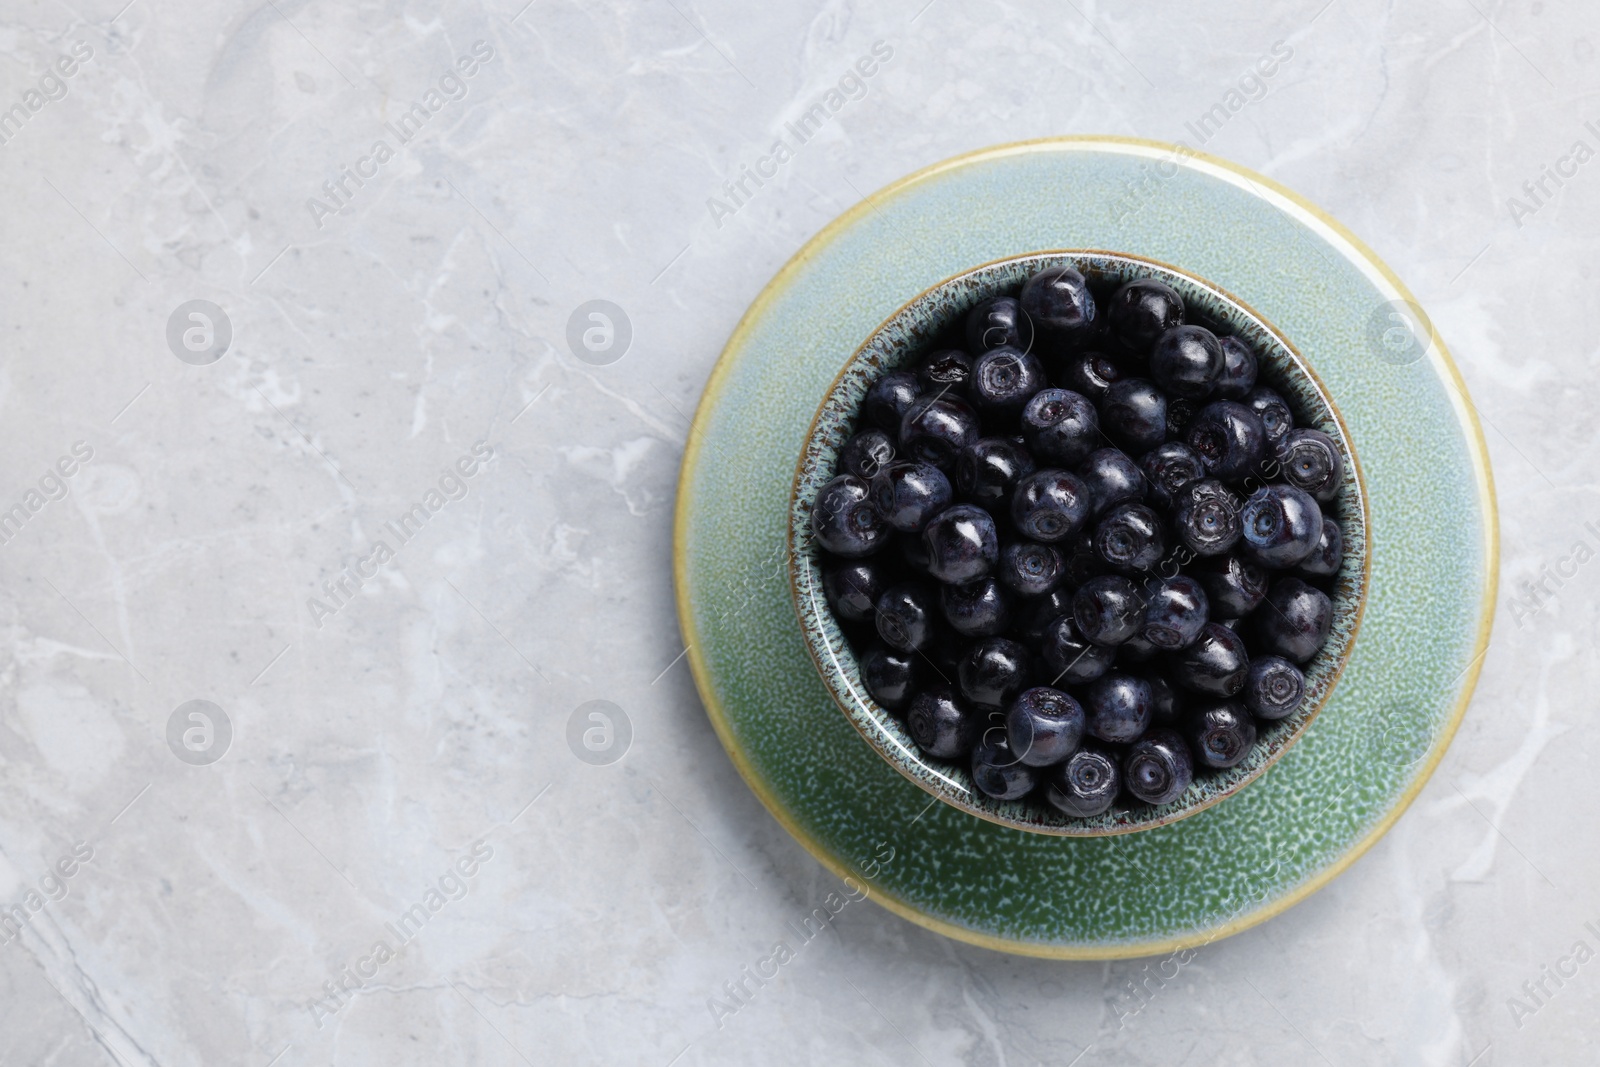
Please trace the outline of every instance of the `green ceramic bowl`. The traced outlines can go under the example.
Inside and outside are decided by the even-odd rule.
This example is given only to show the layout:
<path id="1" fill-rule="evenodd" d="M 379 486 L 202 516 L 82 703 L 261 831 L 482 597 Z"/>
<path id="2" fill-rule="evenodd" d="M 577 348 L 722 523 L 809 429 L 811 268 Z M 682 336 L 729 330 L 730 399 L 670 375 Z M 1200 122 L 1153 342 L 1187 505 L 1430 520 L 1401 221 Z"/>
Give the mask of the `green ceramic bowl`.
<path id="1" fill-rule="evenodd" d="M 1458 727 L 1487 647 L 1498 556 L 1492 485 L 1480 431 L 1454 365 L 1406 289 L 1375 255 L 1335 221 L 1269 179 L 1177 146 L 1094 136 L 996 147 L 933 166 L 875 193 L 824 229 L 766 286 L 739 323 L 707 384 L 682 461 L 673 558 L 683 643 L 709 717 L 736 767 L 773 815 L 832 872 L 861 882 L 874 901 L 919 924 L 997 950 L 1060 958 L 1125 958 L 1194 946 L 1261 922 L 1325 885 L 1383 834 L 1420 790 Z M 1291 340 L 1341 419 L 1364 484 L 1368 536 L 1365 605 L 1340 681 L 1296 743 L 1245 790 L 1193 816 L 1137 833 L 1085 838 L 1026 832 L 939 802 L 864 744 L 820 677 L 795 614 L 786 563 L 795 462 L 842 361 L 916 293 L 1025 249 L 1122 249 L 1181 267 L 1232 295 Z"/>
<path id="2" fill-rule="evenodd" d="M 1366 507 L 1357 459 L 1335 407 L 1314 374 L 1284 337 L 1237 299 L 1205 281 L 1170 266 L 1132 255 L 1090 251 L 1029 253 L 973 268 L 936 284 L 900 307 L 855 351 L 823 397 L 801 452 L 789 501 L 790 583 L 799 623 L 820 676 L 838 706 L 863 737 L 896 770 L 936 798 L 983 819 L 1029 832 L 1075 836 L 1102 836 L 1162 826 L 1209 808 L 1253 782 L 1288 750 L 1322 709 L 1350 654 L 1358 628 L 1366 585 L 1367 541 Z M 900 719 L 876 703 L 866 692 L 854 654 L 822 592 L 821 559 L 811 531 L 812 505 L 819 488 L 832 478 L 841 446 L 859 426 L 857 414 L 868 387 L 884 374 L 916 366 L 938 336 L 985 298 L 1017 291 L 1030 274 L 1055 266 L 1074 266 L 1101 292 L 1134 278 L 1156 278 L 1177 290 L 1191 314 L 1246 342 L 1258 356 L 1259 383 L 1279 391 L 1295 412 L 1296 424 L 1327 432 L 1343 449 L 1345 478 L 1334 504 L 1347 550 L 1332 589 L 1334 616 L 1329 640 L 1306 668 L 1306 697 L 1297 714 L 1261 726 L 1257 745 L 1243 761 L 1226 771 L 1199 774 L 1183 796 L 1164 806 L 1118 804 L 1094 818 L 1072 818 L 1039 801 L 999 801 L 976 790 L 967 767 L 923 756 Z"/>

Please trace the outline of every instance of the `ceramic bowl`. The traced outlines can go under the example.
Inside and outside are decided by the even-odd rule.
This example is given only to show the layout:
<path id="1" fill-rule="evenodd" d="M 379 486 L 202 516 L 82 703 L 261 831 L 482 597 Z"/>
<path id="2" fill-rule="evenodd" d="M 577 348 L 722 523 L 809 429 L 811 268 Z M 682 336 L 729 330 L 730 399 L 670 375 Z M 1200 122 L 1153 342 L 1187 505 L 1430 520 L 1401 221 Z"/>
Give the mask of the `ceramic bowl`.
<path id="1" fill-rule="evenodd" d="M 944 803 L 992 822 L 1034 833 L 1093 837 L 1133 832 L 1171 823 L 1213 806 L 1245 788 L 1285 754 L 1323 708 L 1350 655 L 1365 600 L 1368 552 L 1367 504 L 1358 461 L 1347 430 L 1325 387 L 1287 338 L 1250 308 L 1222 289 L 1176 267 L 1127 253 L 1073 250 L 1030 253 L 978 266 L 928 288 L 891 315 L 853 354 L 821 400 L 800 456 L 789 504 L 790 584 L 804 637 L 826 689 L 868 745 L 901 774 Z M 822 592 L 820 556 L 811 531 L 811 505 L 819 488 L 833 477 L 839 450 L 857 426 L 860 403 L 871 384 L 885 373 L 912 368 L 931 350 L 935 338 L 963 320 L 969 309 L 989 297 L 1018 291 L 1029 275 L 1062 264 L 1079 269 L 1099 293 L 1139 276 L 1160 279 L 1181 294 L 1191 321 L 1203 321 L 1246 342 L 1258 356 L 1259 383 L 1277 390 L 1289 402 L 1297 424 L 1327 432 L 1344 452 L 1344 478 L 1332 509 L 1342 525 L 1345 558 L 1330 588 L 1334 620 L 1328 641 L 1305 668 L 1307 693 L 1299 711 L 1280 721 L 1260 724 L 1257 744 L 1242 762 L 1228 770 L 1198 773 L 1188 791 L 1171 803 L 1155 807 L 1123 798 L 1101 816 L 1074 819 L 1033 796 L 1019 801 L 996 800 L 976 789 L 966 766 L 923 756 L 901 720 L 871 698 L 862 682 L 856 658 Z"/>

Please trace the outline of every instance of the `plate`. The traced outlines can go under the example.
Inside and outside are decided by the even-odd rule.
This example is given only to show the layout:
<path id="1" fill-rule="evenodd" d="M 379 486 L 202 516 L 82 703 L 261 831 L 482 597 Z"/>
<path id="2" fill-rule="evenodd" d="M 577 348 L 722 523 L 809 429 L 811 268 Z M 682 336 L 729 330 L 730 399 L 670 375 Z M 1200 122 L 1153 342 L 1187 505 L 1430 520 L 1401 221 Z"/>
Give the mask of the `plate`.
<path id="1" fill-rule="evenodd" d="M 902 917 L 964 941 L 1023 955 L 1088 959 L 1146 956 L 1203 944 L 1263 921 L 1319 889 L 1373 845 L 1421 789 L 1458 728 L 1487 648 L 1497 579 L 1498 542 L 1492 480 L 1480 429 L 1458 372 L 1420 307 L 1371 250 L 1319 209 L 1260 175 L 1180 146 L 1117 138 L 1080 136 L 986 148 L 922 170 L 868 197 L 812 238 L 752 303 L 711 375 L 690 433 L 679 481 L 673 554 L 680 625 L 697 685 L 714 727 L 741 775 L 776 818 L 826 866 Z M 807 651 L 786 584 L 788 491 L 818 403 L 848 357 L 912 296 L 975 265 L 1052 247 L 1119 251 L 1177 265 L 1232 293 L 1283 332 L 1318 376 L 1343 419 L 1360 460 L 1369 504 L 1369 588 L 1361 625 L 1339 684 L 1299 742 L 1247 789 L 1192 817 L 1137 833 L 1095 838 L 1054 837 L 997 825 L 933 800 L 879 757 L 835 706 Z"/>

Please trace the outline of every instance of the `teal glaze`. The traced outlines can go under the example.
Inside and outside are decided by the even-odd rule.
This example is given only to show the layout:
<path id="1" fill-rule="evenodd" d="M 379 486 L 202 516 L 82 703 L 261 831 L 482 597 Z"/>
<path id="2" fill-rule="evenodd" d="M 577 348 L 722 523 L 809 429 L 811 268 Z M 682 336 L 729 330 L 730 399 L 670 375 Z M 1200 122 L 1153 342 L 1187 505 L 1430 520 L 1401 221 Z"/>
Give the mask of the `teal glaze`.
<path id="1" fill-rule="evenodd" d="M 1479 433 L 1447 354 L 1437 343 L 1413 363 L 1390 363 L 1370 335 L 1389 302 L 1408 298 L 1400 282 L 1334 222 L 1265 179 L 1220 162 L 1147 142 L 1086 137 L 995 148 L 931 168 L 872 196 L 808 244 L 755 302 L 725 351 L 702 402 L 680 480 L 675 551 L 680 619 L 706 709 L 737 766 L 774 815 L 832 870 L 866 881 L 875 900 L 917 923 L 1000 950 L 1056 957 L 1101 958 L 1150 954 L 1221 937 L 1279 912 L 1324 883 L 1374 842 L 1422 786 L 1459 723 L 1487 642 L 1497 561 L 1492 487 Z M 811 659 L 791 602 L 785 563 L 792 479 L 819 403 L 848 357 L 911 297 L 969 268 L 1037 249 L 1119 250 L 1175 265 L 1235 295 L 1293 342 L 1341 414 L 1365 480 L 1370 551 L 1365 608 L 1346 668 L 1323 710 L 1298 741 L 1250 787 L 1191 817 L 1131 835 L 1056 837 L 1001 826 L 936 801 L 881 759 L 837 708 Z M 1126 189 L 1144 189 L 1131 211 Z"/>

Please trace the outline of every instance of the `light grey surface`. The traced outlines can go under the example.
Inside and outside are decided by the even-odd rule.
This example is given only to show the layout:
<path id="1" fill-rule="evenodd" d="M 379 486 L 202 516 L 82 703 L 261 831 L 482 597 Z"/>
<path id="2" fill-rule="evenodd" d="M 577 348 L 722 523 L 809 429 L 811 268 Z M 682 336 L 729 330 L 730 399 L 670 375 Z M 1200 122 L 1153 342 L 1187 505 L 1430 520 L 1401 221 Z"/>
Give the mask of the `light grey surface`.
<path id="1" fill-rule="evenodd" d="M 94 53 L 1 149 L 4 347 L 0 362 L 0 506 L 11 508 L 80 440 L 94 453 L 0 550 L 0 902 L 23 904 L 27 931 L 0 947 L 0 1061 L 9 1064 L 396 1063 L 1587 1064 L 1600 980 L 1600 895 L 1595 892 L 1594 568 L 1600 518 L 1591 472 L 1600 163 L 1587 160 L 1537 202 L 1522 188 L 1582 141 L 1600 151 L 1600 13 L 1580 2 L 1153 5 L 906 3 L 879 6 L 508 3 L 501 6 L 132 0 L 77 6 L 16 0 L 0 16 L 0 100 L 10 106 L 80 39 Z M 717 745 L 681 659 L 670 576 L 673 480 L 699 390 L 742 309 L 806 238 L 866 193 L 922 165 L 994 142 L 1077 131 L 1176 139 L 1282 40 L 1294 53 L 1203 147 L 1285 181 L 1352 227 L 1412 286 L 1457 358 L 1487 425 L 1504 535 L 1502 607 L 1476 699 L 1440 771 L 1392 833 L 1332 886 L 1265 926 L 1205 948 L 1142 1002 L 1126 991 L 1147 966 L 1016 960 L 954 943 L 859 902 L 803 947 L 791 928 L 838 886 L 758 805 Z M 894 54 L 731 216 L 707 205 L 878 42 Z M 319 997 L 441 879 L 465 887 L 341 1007 Z M 168 317 L 195 298 L 221 306 L 234 336 L 219 362 L 190 366 L 168 348 Z M 223 759 L 196 767 L 168 748 L 168 719 L 190 699 L 214 700 L 234 730 Z M 633 342 L 615 363 L 577 360 L 566 342 L 573 310 L 601 298 L 625 310 Z M 494 454 L 406 545 L 385 530 L 480 440 Z M 387 128 L 482 39 L 494 54 L 404 147 Z M 568 721 L 593 699 L 620 706 L 633 728 L 625 758 L 593 766 Z M 330 617 L 306 603 L 383 538 L 396 553 Z M 307 206 L 381 138 L 398 150 L 334 215 Z M 782 939 L 798 952 L 730 1018 L 708 1007 Z M 33 913 L 26 897 L 81 841 L 84 863 Z M 1522 584 L 1559 565 L 1567 576 L 1536 613 Z M 481 836 L 493 854 L 457 884 L 447 874 Z"/>

